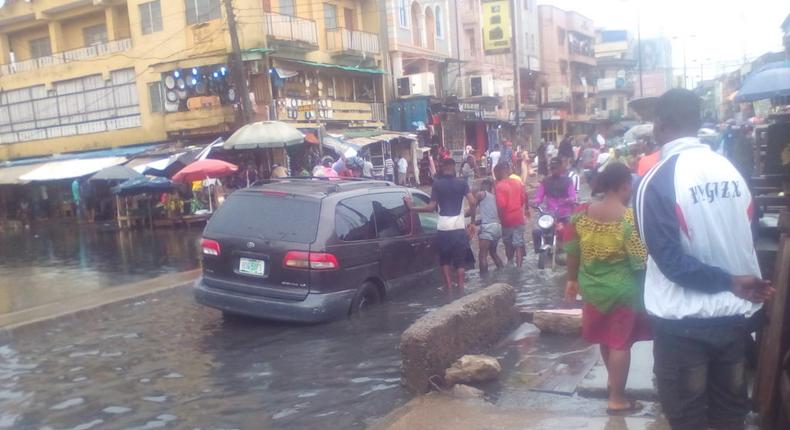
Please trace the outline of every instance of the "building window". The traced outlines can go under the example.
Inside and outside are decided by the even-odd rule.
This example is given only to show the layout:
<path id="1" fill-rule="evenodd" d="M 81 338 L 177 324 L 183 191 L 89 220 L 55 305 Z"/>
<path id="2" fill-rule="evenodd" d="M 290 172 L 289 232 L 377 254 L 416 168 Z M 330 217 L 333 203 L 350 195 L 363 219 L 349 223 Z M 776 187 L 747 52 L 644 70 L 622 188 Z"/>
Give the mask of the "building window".
<path id="1" fill-rule="evenodd" d="M 85 46 L 91 46 L 104 44 L 108 42 L 106 24 L 99 24 L 92 26 L 83 28 L 83 34 Z"/>
<path id="2" fill-rule="evenodd" d="M 31 58 L 39 58 L 49 56 L 52 54 L 51 49 L 50 39 L 47 37 L 38 39 L 30 40 L 29 44 L 31 56 Z"/>
<path id="3" fill-rule="evenodd" d="M 560 60 L 560 66 L 561 74 L 563 75 L 567 75 L 568 69 L 568 62 L 565 60 Z"/>
<path id="4" fill-rule="evenodd" d="M 296 16 L 296 9 L 295 0 L 279 0 L 279 13 L 283 15 Z"/>
<path id="5" fill-rule="evenodd" d="M 324 23 L 326 29 L 334 29 L 338 28 L 337 7 L 335 4 L 324 3 Z"/>
<path id="6" fill-rule="evenodd" d="M 607 97 L 606 99 L 605 97 L 600 99 L 600 109 L 603 111 L 607 111 Z"/>
<path id="7" fill-rule="evenodd" d="M 186 0 L 186 12 L 187 24 L 191 25 L 206 22 L 212 20 L 221 18 L 220 0 Z"/>
<path id="8" fill-rule="evenodd" d="M 475 32 L 472 30 L 465 30 L 467 41 L 468 39 L 468 48 L 467 57 L 472 58 L 477 57 L 477 49 L 475 37 Z"/>
<path id="9" fill-rule="evenodd" d="M 139 7 L 142 34 L 149 34 L 163 30 L 160 1 L 158 0 L 140 4 Z"/>
<path id="10" fill-rule="evenodd" d="M 151 112 L 154 113 L 160 113 L 164 111 L 163 107 L 164 101 L 164 94 L 163 87 L 161 81 L 156 81 L 158 82 L 148 83 L 148 89 Z"/>
<path id="11" fill-rule="evenodd" d="M 399 0 L 398 6 L 398 10 L 399 22 L 400 26 L 404 28 L 408 28 L 408 23 L 407 4 L 407 0 Z"/>
<path id="12" fill-rule="evenodd" d="M 436 37 L 439 38 L 444 38 L 443 25 L 443 12 L 441 7 L 437 6 L 435 13 L 435 21 L 436 21 L 435 25 Z"/>

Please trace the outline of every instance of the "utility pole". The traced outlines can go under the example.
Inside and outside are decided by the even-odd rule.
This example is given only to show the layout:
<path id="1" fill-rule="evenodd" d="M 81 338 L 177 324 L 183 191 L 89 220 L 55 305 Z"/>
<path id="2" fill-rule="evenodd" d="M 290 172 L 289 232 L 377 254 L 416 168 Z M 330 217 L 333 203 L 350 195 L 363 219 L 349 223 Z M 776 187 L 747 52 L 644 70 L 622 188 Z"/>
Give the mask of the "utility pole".
<path id="1" fill-rule="evenodd" d="M 643 65 L 642 50 L 641 27 L 641 9 L 637 1 L 637 21 L 638 57 L 638 66 L 640 97 L 643 97 Z"/>
<path id="2" fill-rule="evenodd" d="M 236 19 L 233 7 L 232 0 L 224 0 L 231 43 L 232 51 L 230 57 L 231 74 L 234 85 L 237 90 L 237 97 L 241 97 L 242 117 L 245 125 L 251 121 L 253 112 L 250 100 L 248 87 L 245 75 L 240 46 Z"/>
<path id="3" fill-rule="evenodd" d="M 382 98 L 384 107 L 384 118 L 385 128 L 389 129 L 388 116 L 389 118 L 388 106 L 390 99 L 389 92 L 387 91 L 388 83 L 392 83 L 392 71 L 390 66 L 389 49 L 389 28 L 387 20 L 387 4 L 386 0 L 378 0 L 380 14 L 379 25 L 379 44 L 382 60 L 382 67 L 386 74 L 381 77 Z"/>
<path id="4" fill-rule="evenodd" d="M 517 139 L 519 134 L 520 122 L 520 77 L 519 66 L 518 43 L 519 34 L 518 32 L 516 15 L 518 10 L 516 0 L 511 0 L 510 2 L 511 34 L 511 46 L 513 62 L 514 99 L 515 121 L 515 126 L 514 141 L 518 141 Z"/>

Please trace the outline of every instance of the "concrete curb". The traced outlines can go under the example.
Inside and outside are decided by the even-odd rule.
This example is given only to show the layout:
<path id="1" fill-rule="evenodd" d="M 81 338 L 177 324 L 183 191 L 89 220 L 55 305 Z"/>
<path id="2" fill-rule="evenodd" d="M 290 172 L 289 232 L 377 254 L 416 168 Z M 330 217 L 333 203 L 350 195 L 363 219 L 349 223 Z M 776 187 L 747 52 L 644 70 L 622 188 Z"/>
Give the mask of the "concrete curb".
<path id="1" fill-rule="evenodd" d="M 427 392 L 430 387 L 429 378 L 434 375 L 443 375 L 446 368 L 465 354 L 475 353 L 499 340 L 500 336 L 515 325 L 519 318 L 515 308 L 516 294 L 512 286 L 505 284 L 494 284 L 442 307 L 420 318 L 402 334 L 400 346 L 401 358 L 401 382 L 410 392 L 419 394 Z"/>
<path id="2" fill-rule="evenodd" d="M 200 268 L 190 271 L 164 275 L 136 283 L 118 286 L 98 291 L 94 293 L 81 295 L 59 302 L 47 304 L 3 315 L 0 315 L 0 343 L 12 339 L 26 330 L 40 327 L 48 323 L 68 317 L 83 316 L 110 306 L 124 303 L 155 294 L 192 284 L 201 274 Z"/>

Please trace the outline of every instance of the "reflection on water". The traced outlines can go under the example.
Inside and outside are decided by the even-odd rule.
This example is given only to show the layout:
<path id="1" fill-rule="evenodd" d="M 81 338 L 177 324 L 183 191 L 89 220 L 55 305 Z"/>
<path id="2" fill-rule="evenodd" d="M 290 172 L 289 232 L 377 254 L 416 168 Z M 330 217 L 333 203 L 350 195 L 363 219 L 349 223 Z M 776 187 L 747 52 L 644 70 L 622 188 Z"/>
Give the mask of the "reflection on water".
<path id="1" fill-rule="evenodd" d="M 98 226 L 54 225 L 16 235 L 0 236 L 0 314 L 32 307 L 91 292 L 98 289 L 116 286 L 151 278 L 166 273 L 189 270 L 199 267 L 199 251 L 197 240 L 201 233 L 200 229 L 152 230 L 116 231 Z"/>

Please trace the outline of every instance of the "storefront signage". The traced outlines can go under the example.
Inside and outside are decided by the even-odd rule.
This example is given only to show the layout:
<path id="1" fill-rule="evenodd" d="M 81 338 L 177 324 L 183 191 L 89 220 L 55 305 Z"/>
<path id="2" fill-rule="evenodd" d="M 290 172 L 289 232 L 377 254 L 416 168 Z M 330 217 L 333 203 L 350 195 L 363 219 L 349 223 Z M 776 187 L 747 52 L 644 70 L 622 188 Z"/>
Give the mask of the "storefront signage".
<path id="1" fill-rule="evenodd" d="M 307 104 L 299 106 L 298 105 L 297 111 L 300 112 L 311 112 L 315 111 L 315 105 L 313 104 Z"/>
<path id="2" fill-rule="evenodd" d="M 552 103 L 567 102 L 569 101 L 570 93 L 568 87 L 564 86 L 550 86 L 547 88 L 546 101 Z"/>
<path id="3" fill-rule="evenodd" d="M 512 27 L 511 29 L 510 0 L 482 0 L 482 15 L 483 47 L 486 55 L 499 54 L 510 52 L 511 47 Z"/>
<path id="4" fill-rule="evenodd" d="M 567 115 L 567 111 L 560 109 L 544 109 L 541 114 L 541 120 L 560 120 L 565 119 Z"/>

